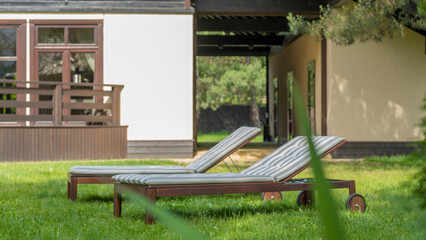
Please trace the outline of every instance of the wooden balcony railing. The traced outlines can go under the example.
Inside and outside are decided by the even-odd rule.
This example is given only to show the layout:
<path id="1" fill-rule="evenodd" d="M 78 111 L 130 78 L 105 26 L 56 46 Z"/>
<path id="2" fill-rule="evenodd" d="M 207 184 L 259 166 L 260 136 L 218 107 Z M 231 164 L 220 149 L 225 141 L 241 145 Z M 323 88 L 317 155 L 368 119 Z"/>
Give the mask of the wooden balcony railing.
<path id="1" fill-rule="evenodd" d="M 0 125 L 13 124 L 23 126 L 34 126 L 41 125 L 45 126 L 82 125 L 99 125 L 120 126 L 120 97 L 123 85 L 79 83 L 37 82 L 32 82 L 9 80 L 0 80 Z"/>

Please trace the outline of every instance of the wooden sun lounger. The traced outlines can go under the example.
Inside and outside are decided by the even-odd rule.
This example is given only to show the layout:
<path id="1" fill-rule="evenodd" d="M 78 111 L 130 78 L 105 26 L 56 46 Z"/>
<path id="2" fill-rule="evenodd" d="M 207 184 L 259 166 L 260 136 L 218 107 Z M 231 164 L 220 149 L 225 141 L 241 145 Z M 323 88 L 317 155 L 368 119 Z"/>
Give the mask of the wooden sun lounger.
<path id="1" fill-rule="evenodd" d="M 133 193 L 145 196 L 147 200 L 155 204 L 157 198 L 167 196 L 205 195 L 218 194 L 251 193 L 261 193 L 269 192 L 269 196 L 273 196 L 282 191 L 302 191 L 297 198 L 300 205 L 306 205 L 313 202 L 313 183 L 298 179 L 292 178 L 307 168 L 310 164 L 307 164 L 296 171 L 283 180 L 278 182 L 252 182 L 234 183 L 184 184 L 144 185 L 119 182 L 114 182 L 114 216 L 121 217 L 122 201 L 121 195 L 124 193 Z M 349 192 L 349 197 L 346 205 L 352 210 L 365 211 L 365 201 L 363 197 L 356 193 L 355 184 L 355 180 L 330 180 L 330 184 L 332 188 L 348 188 Z M 145 215 L 145 224 L 150 224 L 154 222 L 154 218 L 147 209 Z M 324 156 L 343 145 L 346 140 L 321 155 Z"/>
<path id="2" fill-rule="evenodd" d="M 73 201 L 77 199 L 77 189 L 78 184 L 111 184 L 115 182 L 110 178 L 114 175 L 118 174 L 121 172 L 115 173 L 106 174 L 94 173 L 93 174 L 87 173 L 78 173 L 68 172 L 67 193 L 67 198 Z M 212 163 L 212 164 L 201 167 L 202 170 L 199 172 L 205 172 L 215 166 L 248 143 L 261 133 L 261 129 L 252 127 L 242 127 L 231 133 L 230 137 L 231 135 L 242 129 L 250 132 L 250 136 L 242 136 L 243 141 L 234 148 Z M 202 156 L 195 160 L 192 164 L 204 157 L 207 153 L 208 155 L 210 150 Z M 213 147 L 214 148 L 223 142 L 229 140 L 225 139 Z M 194 173 L 188 170 L 189 171 L 184 173 Z M 180 171 L 179 174 L 184 172 Z M 194 172 L 197 172 L 196 168 Z"/>

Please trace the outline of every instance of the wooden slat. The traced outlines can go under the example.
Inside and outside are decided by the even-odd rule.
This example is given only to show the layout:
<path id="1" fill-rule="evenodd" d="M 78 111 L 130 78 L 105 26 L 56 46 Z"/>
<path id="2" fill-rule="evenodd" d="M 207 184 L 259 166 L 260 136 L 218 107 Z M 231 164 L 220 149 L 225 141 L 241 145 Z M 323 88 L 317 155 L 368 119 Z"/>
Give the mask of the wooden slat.
<path id="1" fill-rule="evenodd" d="M 51 121 L 52 119 L 52 115 L 24 115 L 6 114 L 0 114 L 0 122 L 12 122 L 17 121 L 15 122 L 26 121 Z"/>
<path id="2" fill-rule="evenodd" d="M 0 100 L 0 109 L 1 107 L 12 108 L 24 107 L 35 108 L 51 108 L 53 107 L 53 103 L 49 101 L 30 102 L 26 102 L 10 100 Z"/>
<path id="3" fill-rule="evenodd" d="M 78 96 L 86 97 L 103 96 L 110 96 L 113 94 L 109 91 L 93 90 L 69 89 L 66 89 L 68 90 L 63 90 L 63 95 Z"/>
<path id="4" fill-rule="evenodd" d="M 0 79 L 0 83 L 20 84 L 27 84 L 44 85 L 57 86 L 55 85 L 69 86 L 88 87 L 119 87 L 123 88 L 124 86 L 125 85 L 109 84 L 103 84 L 83 83 L 77 83 L 59 82 L 39 81 L 28 81 L 10 80 L 6 80 Z"/>
<path id="5" fill-rule="evenodd" d="M 0 56 L 0 61 L 17 61 L 17 57 L 15 56 L 11 56 L 7 57 L 3 56 Z"/>
<path id="6" fill-rule="evenodd" d="M 63 108 L 78 109 L 111 109 L 112 104 L 108 103 L 63 103 Z"/>
<path id="7" fill-rule="evenodd" d="M 24 94 L 43 95 L 53 95 L 53 90 L 40 89 L 34 88 L 0 88 L 0 94 Z"/>
<path id="8" fill-rule="evenodd" d="M 111 121 L 111 117 L 109 116 L 101 116 L 83 115 L 72 115 L 70 116 L 63 116 L 63 121 L 78 121 L 95 122 L 106 122 Z"/>

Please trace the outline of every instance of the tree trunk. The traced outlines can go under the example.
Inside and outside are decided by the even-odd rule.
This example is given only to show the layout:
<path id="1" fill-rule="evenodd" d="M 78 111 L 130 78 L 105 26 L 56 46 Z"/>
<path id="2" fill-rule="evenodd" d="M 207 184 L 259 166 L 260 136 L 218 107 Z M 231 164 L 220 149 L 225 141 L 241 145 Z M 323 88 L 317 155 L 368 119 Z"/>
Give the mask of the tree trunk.
<path id="1" fill-rule="evenodd" d="M 250 106 L 250 116 L 251 126 L 258 127 L 258 128 L 262 127 L 260 125 L 259 111 L 259 107 L 256 101 L 251 101 Z"/>

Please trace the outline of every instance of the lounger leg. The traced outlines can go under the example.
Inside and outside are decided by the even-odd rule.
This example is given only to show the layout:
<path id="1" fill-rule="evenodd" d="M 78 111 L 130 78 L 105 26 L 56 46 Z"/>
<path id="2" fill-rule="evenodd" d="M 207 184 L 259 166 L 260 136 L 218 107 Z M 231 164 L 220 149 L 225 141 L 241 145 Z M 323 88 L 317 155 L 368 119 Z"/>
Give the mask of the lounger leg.
<path id="1" fill-rule="evenodd" d="M 314 204 L 315 200 L 315 192 L 312 190 L 308 190 L 307 193 L 307 204 L 312 205 Z"/>
<path id="2" fill-rule="evenodd" d="M 118 185 L 116 184 L 114 184 L 114 216 L 117 217 L 121 217 L 121 213 L 122 207 L 121 205 L 122 203 L 121 193 L 118 192 Z"/>
<path id="3" fill-rule="evenodd" d="M 156 190 L 154 189 L 146 188 L 145 192 L 146 200 L 150 202 L 151 204 L 155 206 L 156 200 Z M 145 208 L 145 225 L 153 224 L 155 221 L 154 216 L 149 212 L 147 208 Z"/>
<path id="4" fill-rule="evenodd" d="M 77 200 L 77 181 L 76 177 L 70 176 L 69 175 L 68 186 L 68 198 L 73 201 Z"/>
<path id="5" fill-rule="evenodd" d="M 351 181 L 349 185 L 349 195 L 351 195 L 355 193 L 356 193 L 355 182 L 356 181 Z"/>
<path id="6" fill-rule="evenodd" d="M 67 185 L 67 199 L 70 199 L 70 176 L 68 176 Z"/>

